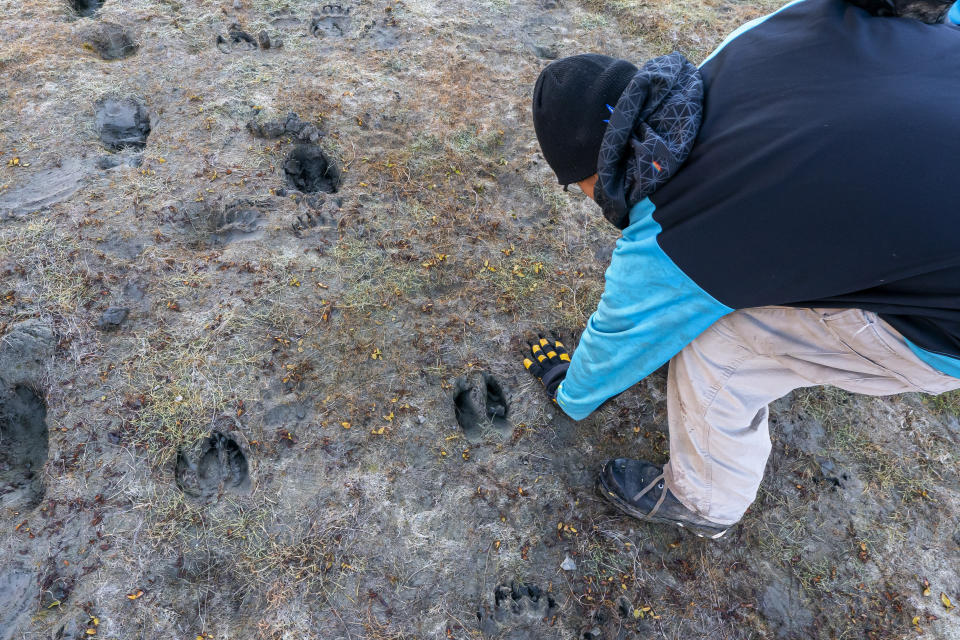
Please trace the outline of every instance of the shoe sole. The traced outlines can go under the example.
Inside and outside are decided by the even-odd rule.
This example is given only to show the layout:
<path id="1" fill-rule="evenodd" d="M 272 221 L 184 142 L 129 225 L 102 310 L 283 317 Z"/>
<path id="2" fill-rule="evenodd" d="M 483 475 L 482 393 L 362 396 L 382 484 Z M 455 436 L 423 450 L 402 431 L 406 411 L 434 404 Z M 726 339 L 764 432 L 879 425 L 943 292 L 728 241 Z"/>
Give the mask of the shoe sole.
<path id="1" fill-rule="evenodd" d="M 703 533 L 692 525 L 688 526 L 677 520 L 655 516 L 649 517 L 644 513 L 634 508 L 611 489 L 607 487 L 602 474 L 597 477 L 596 488 L 599 494 L 620 511 L 641 521 L 664 524 L 670 524 L 690 532 L 701 538 L 717 540 L 722 537 L 729 529 L 724 529 L 717 533 Z"/>

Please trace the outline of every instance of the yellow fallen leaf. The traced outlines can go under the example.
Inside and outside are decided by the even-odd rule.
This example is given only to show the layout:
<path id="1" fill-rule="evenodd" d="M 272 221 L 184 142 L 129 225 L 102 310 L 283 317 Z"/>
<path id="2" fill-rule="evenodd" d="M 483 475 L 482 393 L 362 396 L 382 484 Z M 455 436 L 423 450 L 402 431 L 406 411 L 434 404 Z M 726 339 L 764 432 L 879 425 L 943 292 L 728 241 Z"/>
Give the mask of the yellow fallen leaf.
<path id="1" fill-rule="evenodd" d="M 941 592 L 940 599 L 944 607 L 948 610 L 955 608 L 950 599 L 945 593 Z"/>

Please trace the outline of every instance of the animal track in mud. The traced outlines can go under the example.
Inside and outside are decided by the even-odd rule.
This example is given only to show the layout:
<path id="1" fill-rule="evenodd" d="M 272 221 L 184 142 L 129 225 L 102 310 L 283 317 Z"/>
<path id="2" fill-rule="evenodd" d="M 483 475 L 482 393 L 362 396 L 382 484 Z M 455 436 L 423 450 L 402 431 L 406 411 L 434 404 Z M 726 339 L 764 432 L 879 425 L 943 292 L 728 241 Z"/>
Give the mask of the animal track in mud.
<path id="1" fill-rule="evenodd" d="M 257 40 L 252 36 L 243 30 L 235 23 L 230 25 L 227 37 L 218 34 L 216 40 L 217 47 L 221 52 L 229 54 L 238 51 L 249 51 L 256 50 L 258 46 Z"/>
<path id="2" fill-rule="evenodd" d="M 335 229 L 337 225 L 337 213 L 342 206 L 342 198 L 327 198 L 323 193 L 304 197 L 300 203 L 305 206 L 302 214 L 296 216 L 296 220 L 290 225 L 295 237 L 302 238 L 314 230 L 322 231 Z"/>
<path id="3" fill-rule="evenodd" d="M 262 236 L 265 223 L 263 214 L 250 202 L 242 200 L 225 207 L 222 212 L 212 217 L 210 221 L 211 231 L 210 239 L 212 244 L 222 245 L 234 242 L 256 240 Z"/>
<path id="4" fill-rule="evenodd" d="M 215 430 L 193 453 L 182 451 L 178 452 L 175 470 L 175 477 L 177 485 L 185 494 L 206 501 L 217 498 L 226 490 L 241 492 L 248 490 L 250 486 L 249 469 L 247 459 L 239 445 L 233 438 Z"/>
<path id="5" fill-rule="evenodd" d="M 84 33 L 85 46 L 97 53 L 101 59 L 109 61 L 126 58 L 136 53 L 138 46 L 129 30 L 118 24 L 107 22 L 99 22 Z"/>
<path id="6" fill-rule="evenodd" d="M 94 16 L 104 3 L 102 0 L 71 0 L 71 6 L 79 17 L 90 17 Z"/>
<path id="7" fill-rule="evenodd" d="M 500 584 L 494 591 L 493 606 L 483 605 L 476 611 L 482 634 L 488 636 L 497 636 L 503 628 L 520 627 L 528 627 L 547 621 L 556 614 L 558 607 L 553 597 L 535 585 L 511 582 L 510 585 Z"/>
<path id="8" fill-rule="evenodd" d="M 284 171 L 289 185 L 294 188 L 306 193 L 312 193 L 320 191 L 327 193 L 335 193 L 340 185 L 340 170 L 318 145 L 298 145 L 291 151 L 284 164 Z"/>
<path id="9" fill-rule="evenodd" d="M 323 6 L 319 12 L 314 12 L 311 20 L 310 31 L 311 35 L 318 38 L 331 37 L 341 37 L 345 36 L 350 27 L 351 19 L 350 12 L 352 8 L 349 6 L 345 8 L 338 4 L 328 4 Z"/>
<path id="10" fill-rule="evenodd" d="M 127 148 L 143 149 L 151 130 L 150 118 L 146 107 L 140 99 L 131 97 L 121 98 L 103 97 L 95 104 L 95 125 L 102 143 L 109 149 L 117 151 Z"/>
<path id="11" fill-rule="evenodd" d="M 374 20 L 364 25 L 363 29 L 361 30 L 360 37 L 370 41 L 374 49 L 388 49 L 397 47 L 403 42 L 404 38 L 400 30 L 399 23 L 395 16 L 390 15 L 386 18 Z"/>
<path id="12" fill-rule="evenodd" d="M 492 374 L 484 373 L 482 377 L 482 385 L 475 384 L 472 377 L 464 376 L 455 380 L 453 401 L 456 420 L 468 441 L 474 443 L 481 441 L 486 430 L 491 427 L 502 437 L 510 435 L 512 430 L 507 418 L 509 410 L 509 401 L 501 384 Z M 484 408 L 483 414 L 478 408 L 481 395 Z"/>
<path id="13" fill-rule="evenodd" d="M 252 51 L 259 48 L 265 50 L 282 48 L 283 42 L 277 38 L 271 39 L 266 30 L 261 30 L 256 38 L 241 28 L 239 24 L 234 23 L 229 26 L 227 37 L 217 34 L 216 41 L 216 46 L 223 53 L 228 54 L 237 52 Z"/>
<path id="14" fill-rule="evenodd" d="M 0 194 L 0 220 L 9 217 L 18 217 L 39 211 L 69 198 L 81 187 L 86 177 L 87 170 L 79 160 L 67 160 L 52 168 L 37 171 L 31 175 L 29 180 Z"/>
<path id="15" fill-rule="evenodd" d="M 247 123 L 247 129 L 254 137 L 266 139 L 273 139 L 286 136 L 297 142 L 305 144 L 315 142 L 325 134 L 317 125 L 303 120 L 295 113 L 291 112 L 285 118 L 263 122 L 252 120 Z"/>
<path id="16" fill-rule="evenodd" d="M 506 419 L 509 409 L 509 404 L 501 384 L 492 374 L 484 373 L 485 397 L 485 406 L 487 416 L 498 430 L 502 430 L 509 427 Z"/>
<path id="17" fill-rule="evenodd" d="M 19 385 L 10 390 L 0 383 L 0 507 L 30 509 L 39 504 L 43 497 L 44 491 L 41 472 L 48 455 L 48 428 L 46 422 L 46 405 L 44 399 L 27 386 Z"/>
<path id="18" fill-rule="evenodd" d="M 454 403 L 455 417 L 467 440 L 471 442 L 479 441 L 482 437 L 482 427 L 481 416 L 475 405 L 473 398 L 473 388 L 468 379 L 463 377 L 456 380 L 454 388 Z"/>

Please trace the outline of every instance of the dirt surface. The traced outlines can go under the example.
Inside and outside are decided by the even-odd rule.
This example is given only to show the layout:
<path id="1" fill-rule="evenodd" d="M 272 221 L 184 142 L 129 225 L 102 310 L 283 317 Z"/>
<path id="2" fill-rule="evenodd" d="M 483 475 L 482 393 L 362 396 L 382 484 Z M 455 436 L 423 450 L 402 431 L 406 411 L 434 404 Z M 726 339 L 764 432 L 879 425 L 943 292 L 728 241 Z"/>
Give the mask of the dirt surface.
<path id="1" fill-rule="evenodd" d="M 582 194 L 561 192 L 539 153 L 529 115 L 530 88 L 551 58 L 591 50 L 641 61 L 676 48 L 699 61 L 734 27 L 775 7 L 770 1 L 372 0 L 344 5 L 275 0 L 50 2 L 0 2 L 0 400 L 4 454 L 0 464 L 0 638 L 496 638 L 535 639 L 960 638 L 960 583 L 960 396 L 863 398 L 824 388 L 795 393 L 772 406 L 773 452 L 759 498 L 742 522 L 715 544 L 616 515 L 593 492 L 594 475 L 607 457 L 631 455 L 661 463 L 668 459 L 663 370 L 578 424 L 547 402 L 520 362 L 527 338 L 554 330 L 572 345 L 595 307 L 616 233 Z"/>

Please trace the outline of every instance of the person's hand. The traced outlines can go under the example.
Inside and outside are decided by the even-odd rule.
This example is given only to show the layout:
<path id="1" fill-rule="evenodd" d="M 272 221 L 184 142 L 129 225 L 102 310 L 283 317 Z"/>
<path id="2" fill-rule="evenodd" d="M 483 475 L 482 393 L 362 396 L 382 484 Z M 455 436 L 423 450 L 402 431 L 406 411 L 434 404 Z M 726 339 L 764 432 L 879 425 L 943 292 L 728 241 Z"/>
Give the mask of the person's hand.
<path id="1" fill-rule="evenodd" d="M 530 345 L 531 357 L 523 359 L 524 366 L 542 382 L 547 393 L 551 400 L 556 400 L 557 389 L 565 377 L 570 361 L 570 357 L 563 344 L 558 340 L 552 338 L 548 339 L 541 336 L 537 342 Z"/>

